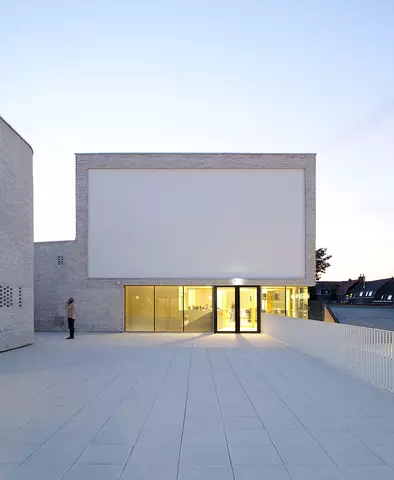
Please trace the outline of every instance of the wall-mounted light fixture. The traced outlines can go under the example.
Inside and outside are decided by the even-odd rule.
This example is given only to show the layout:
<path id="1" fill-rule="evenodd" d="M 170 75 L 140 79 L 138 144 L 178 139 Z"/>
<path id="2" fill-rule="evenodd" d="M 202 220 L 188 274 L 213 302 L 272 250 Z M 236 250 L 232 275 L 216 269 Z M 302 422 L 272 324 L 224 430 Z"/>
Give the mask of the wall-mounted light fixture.
<path id="1" fill-rule="evenodd" d="M 244 282 L 242 278 L 234 278 L 232 281 L 234 285 L 242 285 Z"/>

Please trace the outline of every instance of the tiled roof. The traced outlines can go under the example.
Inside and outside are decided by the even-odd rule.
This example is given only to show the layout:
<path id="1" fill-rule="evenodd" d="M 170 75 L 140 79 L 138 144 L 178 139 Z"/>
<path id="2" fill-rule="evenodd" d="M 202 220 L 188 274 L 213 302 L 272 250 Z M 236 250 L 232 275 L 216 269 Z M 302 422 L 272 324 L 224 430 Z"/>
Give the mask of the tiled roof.
<path id="1" fill-rule="evenodd" d="M 393 294 L 394 296 L 394 278 L 393 278 L 388 282 L 379 290 L 379 294 L 385 295 L 383 294 Z"/>
<path id="2" fill-rule="evenodd" d="M 365 282 L 365 286 L 364 287 L 362 283 L 358 283 L 360 284 L 354 286 L 351 290 L 354 293 L 364 290 L 367 291 L 373 291 L 375 292 L 393 279 L 389 278 L 387 279 L 383 279 Z"/>
<path id="3" fill-rule="evenodd" d="M 337 295 L 346 295 L 349 289 L 358 284 L 359 280 L 350 280 L 348 281 L 342 282 L 338 287 L 336 291 Z"/>

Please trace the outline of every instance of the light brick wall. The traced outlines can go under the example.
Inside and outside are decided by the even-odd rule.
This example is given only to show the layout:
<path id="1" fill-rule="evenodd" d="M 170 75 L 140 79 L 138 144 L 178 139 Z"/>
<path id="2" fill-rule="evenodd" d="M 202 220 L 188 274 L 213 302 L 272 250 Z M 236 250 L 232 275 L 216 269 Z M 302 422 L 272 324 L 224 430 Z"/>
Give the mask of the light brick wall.
<path id="1" fill-rule="evenodd" d="M 33 258 L 34 254 L 33 225 L 33 182 L 32 161 L 33 153 L 30 146 L 0 117 L 0 288 L 3 292 L 5 287 L 12 287 L 13 304 L 4 305 L 0 297 L 0 351 L 22 346 L 33 342 L 34 337 L 33 322 Z M 19 301 L 19 289 L 21 289 L 21 305 Z"/>
<path id="2" fill-rule="evenodd" d="M 77 241 L 40 243 L 35 244 L 35 327 L 37 331 L 62 330 L 61 323 L 65 318 L 65 302 L 69 296 L 75 297 L 77 310 L 76 331 L 98 331 L 119 332 L 123 331 L 124 321 L 124 303 L 123 299 L 124 285 L 200 285 L 232 284 L 232 280 L 214 279 L 178 279 L 168 278 L 142 279 L 134 278 L 114 280 L 102 279 L 88 279 L 88 168 L 256 168 L 305 168 L 306 247 L 305 278 L 295 279 L 251 279 L 246 282 L 251 285 L 314 285 L 315 259 L 315 155 L 224 154 L 82 154 L 77 156 L 76 169 L 76 225 Z M 64 255 L 64 266 L 57 266 L 57 255 Z"/>
<path id="3" fill-rule="evenodd" d="M 199 154 L 195 153 L 163 154 L 154 153 L 140 154 L 132 154 L 101 153 L 97 154 L 76 154 L 76 225 L 77 239 L 81 246 L 82 257 L 85 269 L 84 276 L 88 278 L 88 173 L 89 169 L 204 169 L 305 169 L 305 274 L 304 278 L 299 278 L 288 280 L 278 278 L 244 279 L 245 284 L 254 285 L 270 285 L 309 286 L 315 284 L 315 251 L 316 229 L 316 154 Z M 132 285 L 145 284 L 191 285 L 206 284 L 232 284 L 232 280 L 201 278 L 185 278 L 179 279 L 163 278 L 129 278 L 123 283 Z"/>
<path id="4" fill-rule="evenodd" d="M 123 332 L 123 287 L 114 281 L 98 280 L 88 280 L 85 276 L 85 261 L 80 246 L 77 241 L 68 241 L 64 242 L 47 242 L 35 244 L 35 331 L 61 331 L 67 329 L 67 324 L 65 304 L 69 297 L 73 297 L 76 303 L 77 315 L 75 326 L 77 331 L 84 331 Z M 58 266 L 58 256 L 62 256 L 64 264 Z"/>

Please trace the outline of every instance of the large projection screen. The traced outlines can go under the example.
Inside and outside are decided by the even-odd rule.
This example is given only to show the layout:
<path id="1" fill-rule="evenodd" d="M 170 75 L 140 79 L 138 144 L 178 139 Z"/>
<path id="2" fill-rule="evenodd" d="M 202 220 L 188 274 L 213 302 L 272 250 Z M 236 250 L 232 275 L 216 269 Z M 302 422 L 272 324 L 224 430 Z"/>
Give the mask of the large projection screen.
<path id="1" fill-rule="evenodd" d="M 263 279 L 296 279 L 305 277 L 305 192 L 304 169 L 89 169 L 88 174 L 88 272 L 90 278 L 149 279 L 230 279 L 234 278 Z"/>

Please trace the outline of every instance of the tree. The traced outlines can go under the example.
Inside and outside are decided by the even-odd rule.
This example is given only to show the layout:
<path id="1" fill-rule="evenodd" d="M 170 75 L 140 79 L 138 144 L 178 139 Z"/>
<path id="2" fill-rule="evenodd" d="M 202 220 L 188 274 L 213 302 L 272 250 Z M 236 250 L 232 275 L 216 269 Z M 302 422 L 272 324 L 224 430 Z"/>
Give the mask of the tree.
<path id="1" fill-rule="evenodd" d="M 329 261 L 332 257 L 333 256 L 327 254 L 327 248 L 319 248 L 316 252 L 316 281 L 320 280 L 321 277 L 331 265 Z"/>

